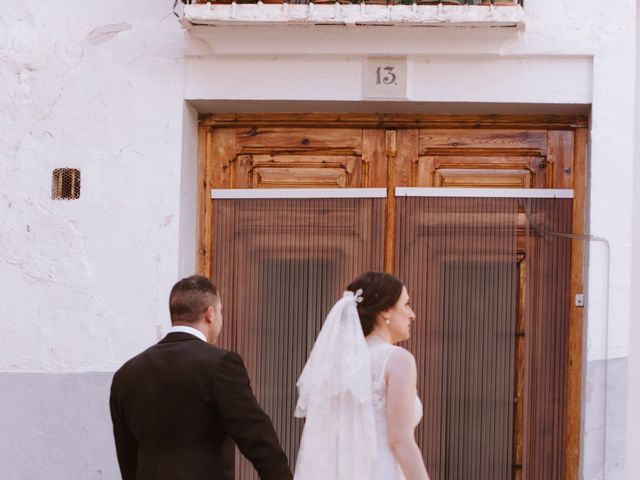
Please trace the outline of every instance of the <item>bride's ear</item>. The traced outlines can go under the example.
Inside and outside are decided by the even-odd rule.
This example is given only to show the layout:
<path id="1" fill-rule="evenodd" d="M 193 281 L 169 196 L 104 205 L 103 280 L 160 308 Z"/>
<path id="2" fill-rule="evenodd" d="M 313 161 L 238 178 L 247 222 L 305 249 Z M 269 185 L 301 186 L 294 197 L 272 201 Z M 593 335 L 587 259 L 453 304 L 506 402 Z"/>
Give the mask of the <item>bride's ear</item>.
<path id="1" fill-rule="evenodd" d="M 390 320 L 391 314 L 390 315 L 389 311 L 382 311 L 379 315 L 379 319 L 385 324 L 387 325 L 390 324 Z"/>

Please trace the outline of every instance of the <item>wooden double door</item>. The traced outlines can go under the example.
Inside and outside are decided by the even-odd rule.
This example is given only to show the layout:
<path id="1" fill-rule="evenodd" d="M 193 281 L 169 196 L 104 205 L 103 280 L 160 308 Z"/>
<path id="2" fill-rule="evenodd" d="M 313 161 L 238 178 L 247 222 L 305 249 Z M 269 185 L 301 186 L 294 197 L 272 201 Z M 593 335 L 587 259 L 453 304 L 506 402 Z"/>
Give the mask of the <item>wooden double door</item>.
<path id="1" fill-rule="evenodd" d="M 223 300 L 231 306 L 223 345 L 243 354 L 257 394 L 272 418 L 293 462 L 302 424 L 292 420 L 296 378 L 329 306 L 357 270 L 382 269 L 416 279 L 418 297 L 430 299 L 417 312 L 430 318 L 414 340 L 405 345 L 416 355 L 421 373 L 419 392 L 425 401 L 425 419 L 418 429 L 418 438 L 433 479 L 577 478 L 578 464 L 582 334 L 582 312 L 571 300 L 581 289 L 583 246 L 579 241 L 546 247 L 551 253 L 543 255 L 549 265 L 531 265 L 531 233 L 522 204 L 495 207 L 474 201 L 472 211 L 458 203 L 413 207 L 395 196 L 395 187 L 443 187 L 517 189 L 573 189 L 574 195 L 563 215 L 567 233 L 582 233 L 586 119 L 578 117 L 460 117 L 336 115 L 217 115 L 201 117 L 199 155 L 199 272 L 222 282 Z M 387 198 L 358 201 L 254 200 L 229 207 L 211 198 L 211 190 L 270 189 L 385 188 Z M 502 218 L 508 218 L 511 240 L 495 241 L 502 233 L 482 233 L 466 242 L 475 244 L 491 237 L 485 252 L 464 247 L 453 250 L 446 245 L 465 245 L 458 233 L 432 236 L 434 222 L 456 232 L 469 221 L 484 228 L 490 224 L 495 232 L 505 232 Z M 554 326 L 555 362 L 543 362 L 544 351 L 533 347 L 550 339 L 538 338 L 535 315 L 557 311 Z M 565 266 L 550 292 L 544 289 L 561 256 Z M 493 298 L 492 278 L 512 295 Z M 239 462 L 240 478 L 252 478 L 251 469 Z M 476 312 L 461 323 L 450 312 Z M 488 331 L 486 346 L 468 339 Z M 477 388 L 479 376 L 488 377 L 486 387 Z M 549 378 L 536 372 L 550 370 L 560 372 Z M 407 269 L 422 265 L 427 274 Z M 544 382 L 555 382 L 550 395 Z M 562 305 L 526 305 L 532 302 Z"/>

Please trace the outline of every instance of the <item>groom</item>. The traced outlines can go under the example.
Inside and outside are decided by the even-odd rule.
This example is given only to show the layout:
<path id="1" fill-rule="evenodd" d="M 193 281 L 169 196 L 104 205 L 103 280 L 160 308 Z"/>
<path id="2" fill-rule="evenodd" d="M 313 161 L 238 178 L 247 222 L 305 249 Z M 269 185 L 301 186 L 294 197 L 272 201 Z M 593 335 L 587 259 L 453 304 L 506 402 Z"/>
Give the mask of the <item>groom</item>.
<path id="1" fill-rule="evenodd" d="M 238 354 L 212 346 L 218 338 L 222 326 L 221 303 L 217 290 L 206 277 L 192 276 L 177 282 L 171 292 L 169 302 L 172 326 L 164 339 L 127 362 L 115 373 L 111 388 L 110 406 L 119 466 L 124 480 L 149 479 L 167 480 L 234 479 L 234 442 L 254 466 L 263 480 L 290 480 L 292 475 L 271 422 L 254 397 L 242 359 Z"/>

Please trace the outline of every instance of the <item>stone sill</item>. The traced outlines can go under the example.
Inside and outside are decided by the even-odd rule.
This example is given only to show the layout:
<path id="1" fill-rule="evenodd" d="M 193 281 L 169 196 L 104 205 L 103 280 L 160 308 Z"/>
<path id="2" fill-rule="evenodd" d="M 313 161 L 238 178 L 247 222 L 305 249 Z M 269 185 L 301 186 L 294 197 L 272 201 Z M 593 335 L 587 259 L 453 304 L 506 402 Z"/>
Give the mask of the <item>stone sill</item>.
<path id="1" fill-rule="evenodd" d="M 351 26 L 355 25 L 374 26 L 475 27 L 509 27 L 516 28 L 524 26 L 524 11 L 522 6 L 476 6 L 410 5 L 336 4 L 264 4 L 260 2 L 256 4 L 199 4 L 185 5 L 180 15 L 180 23 L 186 28 L 202 25 L 222 26 L 237 25 L 290 25 L 299 26 L 332 25 Z"/>

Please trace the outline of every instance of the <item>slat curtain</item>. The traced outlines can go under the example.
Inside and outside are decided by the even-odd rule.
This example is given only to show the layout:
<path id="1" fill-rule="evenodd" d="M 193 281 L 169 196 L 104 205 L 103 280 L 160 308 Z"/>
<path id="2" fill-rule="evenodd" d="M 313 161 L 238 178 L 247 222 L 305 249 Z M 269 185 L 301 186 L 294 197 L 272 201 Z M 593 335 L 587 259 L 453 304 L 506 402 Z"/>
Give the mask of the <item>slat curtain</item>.
<path id="1" fill-rule="evenodd" d="M 385 199 L 269 199 L 215 200 L 214 205 L 214 282 L 220 284 L 225 322 L 220 339 L 220 346 L 239 352 L 245 361 L 257 398 L 271 418 L 292 466 L 295 462 L 303 421 L 293 417 L 297 395 L 295 383 L 302 369 L 325 317 L 350 281 L 363 271 L 383 269 Z M 237 455 L 236 477 L 245 480 L 258 478 L 250 464 Z"/>
<path id="2" fill-rule="evenodd" d="M 512 471 L 515 359 L 515 331 L 517 312 L 517 199 L 437 198 L 398 198 L 397 249 L 397 270 L 409 290 L 417 316 L 415 330 L 406 347 L 416 355 L 419 373 L 418 393 L 424 400 L 425 416 L 417 433 L 432 480 L 511 480 Z"/>
<path id="3" fill-rule="evenodd" d="M 522 201 L 527 217 L 527 249 L 529 269 L 525 318 L 527 329 L 526 344 L 527 348 L 526 363 L 525 402 L 524 478 L 532 480 L 564 479 L 565 414 L 569 308 L 570 302 L 569 294 L 571 243 L 572 204 L 570 200 L 550 199 L 530 199 Z"/>
<path id="4" fill-rule="evenodd" d="M 571 239 L 562 235 L 571 232 L 571 199 L 465 198 L 397 197 L 396 202 L 396 271 L 408 288 L 417 317 L 410 340 L 404 345 L 415 355 L 418 366 L 418 392 L 426 408 L 416 433 L 432 480 L 562 480 L 564 473 L 567 334 L 568 327 Z M 270 199 L 214 200 L 213 281 L 220 285 L 225 319 L 220 344 L 239 352 L 245 360 L 255 392 L 273 422 L 293 467 L 303 423 L 293 417 L 296 398 L 295 384 L 326 314 L 350 280 L 365 270 L 383 270 L 385 238 L 386 199 Z M 238 455 L 235 478 L 257 479 L 252 467 Z"/>
<path id="5" fill-rule="evenodd" d="M 425 416 L 416 433 L 432 480 L 505 480 L 510 479 L 551 480 L 564 478 L 564 419 L 571 240 L 556 234 L 571 232 L 571 199 L 431 198 L 408 197 L 397 199 L 397 271 L 408 287 L 417 316 L 414 332 L 406 347 L 414 353 L 419 369 L 418 392 L 425 404 Z M 525 392 L 519 399 L 519 389 Z"/>

